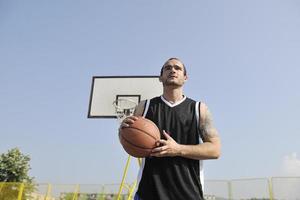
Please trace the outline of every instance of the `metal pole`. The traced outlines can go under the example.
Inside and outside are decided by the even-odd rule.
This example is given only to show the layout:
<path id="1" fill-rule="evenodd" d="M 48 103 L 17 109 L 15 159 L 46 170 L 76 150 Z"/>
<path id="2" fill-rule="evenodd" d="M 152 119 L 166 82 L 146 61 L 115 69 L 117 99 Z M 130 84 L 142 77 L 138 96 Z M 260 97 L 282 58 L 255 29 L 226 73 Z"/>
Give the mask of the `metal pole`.
<path id="1" fill-rule="evenodd" d="M 51 191 L 52 187 L 51 184 L 48 184 L 47 189 L 47 191 L 44 199 L 47 200 L 49 200 L 47 199 L 51 196 L 50 193 L 51 195 Z"/>
<path id="2" fill-rule="evenodd" d="M 20 186 L 17 200 L 22 200 L 22 197 L 24 189 L 24 183 L 21 183 Z"/>
<path id="3" fill-rule="evenodd" d="M 78 195 L 80 188 L 79 190 L 79 185 L 80 184 L 76 185 L 74 193 L 73 198 L 72 200 L 77 200 L 78 199 Z"/>
<path id="4" fill-rule="evenodd" d="M 269 192 L 270 200 L 273 200 L 274 196 L 273 198 L 273 191 L 272 182 L 272 178 L 269 178 L 268 181 L 268 186 Z"/>
<path id="5" fill-rule="evenodd" d="M 231 181 L 232 180 L 228 181 L 228 196 L 229 200 L 232 200 L 232 186 Z"/>
<path id="6" fill-rule="evenodd" d="M 120 200 L 121 192 L 122 192 L 122 188 L 123 188 L 127 173 L 129 164 L 130 162 L 131 157 L 129 154 L 126 162 L 126 165 L 124 170 L 122 179 L 121 184 L 119 188 L 117 200 Z"/>

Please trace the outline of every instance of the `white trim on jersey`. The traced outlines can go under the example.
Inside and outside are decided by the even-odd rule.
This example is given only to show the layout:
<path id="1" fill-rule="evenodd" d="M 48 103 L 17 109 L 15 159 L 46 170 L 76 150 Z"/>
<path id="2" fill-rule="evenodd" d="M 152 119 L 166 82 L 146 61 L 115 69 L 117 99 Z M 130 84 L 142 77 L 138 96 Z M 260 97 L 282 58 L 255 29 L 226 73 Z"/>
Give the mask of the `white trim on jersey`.
<path id="1" fill-rule="evenodd" d="M 203 193 L 204 191 L 204 175 L 203 164 L 203 160 L 199 160 L 199 164 L 200 176 L 200 180 L 202 188 Z"/>
<path id="2" fill-rule="evenodd" d="M 200 129 L 200 120 L 199 119 L 200 115 L 199 110 L 199 106 L 200 102 L 196 102 L 195 109 L 196 116 L 197 122 L 197 127 L 199 131 Z"/>
<path id="3" fill-rule="evenodd" d="M 143 114 L 141 115 L 144 117 L 145 117 L 148 111 L 150 103 L 150 99 L 147 99 L 146 102 Z"/>
<path id="4" fill-rule="evenodd" d="M 197 126 L 200 133 L 200 102 L 196 102 L 195 109 L 196 116 L 197 122 Z M 199 160 L 200 177 L 200 179 L 202 187 L 202 191 L 204 191 L 204 177 L 203 162 L 202 160 Z M 201 135 L 199 135 L 199 143 L 203 143 L 203 141 Z"/>
<path id="5" fill-rule="evenodd" d="M 173 104 L 168 101 L 161 95 L 160 98 L 161 96 L 162 101 L 166 103 L 169 107 L 174 107 L 182 103 L 186 98 L 186 96 L 182 97 L 184 98 L 179 101 Z"/>
<path id="6" fill-rule="evenodd" d="M 137 178 L 137 183 L 136 185 L 134 194 L 135 194 L 137 190 L 142 177 L 143 172 L 145 164 L 145 158 L 142 158 L 142 162 L 140 167 L 139 170 Z M 144 117 L 146 117 L 146 115 L 148 111 L 150 103 L 150 99 L 147 99 L 145 105 L 144 111 L 142 115 Z"/>

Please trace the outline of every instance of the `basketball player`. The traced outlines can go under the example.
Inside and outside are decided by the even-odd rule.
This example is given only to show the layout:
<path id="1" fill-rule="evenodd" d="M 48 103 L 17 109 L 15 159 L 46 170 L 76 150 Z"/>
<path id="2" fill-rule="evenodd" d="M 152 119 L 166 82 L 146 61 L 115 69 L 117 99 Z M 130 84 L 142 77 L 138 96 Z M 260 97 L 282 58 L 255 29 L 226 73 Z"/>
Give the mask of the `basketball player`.
<path id="1" fill-rule="evenodd" d="M 127 118 L 122 121 L 121 128 L 126 127 L 138 118 L 134 116 L 143 116 L 153 121 L 161 131 L 161 140 L 157 141 L 157 147 L 152 150 L 151 157 L 144 158 L 139 173 L 137 191 L 133 200 L 203 200 L 203 181 L 202 160 L 209 159 L 217 159 L 220 155 L 220 149 L 221 145 L 219 136 L 212 122 L 212 117 L 207 107 L 204 103 L 195 101 L 187 97 L 183 93 L 183 86 L 188 78 L 185 66 L 178 58 L 170 58 L 164 64 L 161 70 L 159 79 L 163 85 L 163 95 L 139 103 L 135 110 L 135 115 Z"/>

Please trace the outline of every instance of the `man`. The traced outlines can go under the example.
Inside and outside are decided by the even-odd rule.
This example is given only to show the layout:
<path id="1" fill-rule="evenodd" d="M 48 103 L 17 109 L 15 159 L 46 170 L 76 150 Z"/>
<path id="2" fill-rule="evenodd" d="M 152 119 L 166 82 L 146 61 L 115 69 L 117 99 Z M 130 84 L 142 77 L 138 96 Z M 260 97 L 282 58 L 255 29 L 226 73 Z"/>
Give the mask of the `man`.
<path id="1" fill-rule="evenodd" d="M 161 70 L 159 79 L 163 85 L 163 92 L 162 96 L 153 98 L 139 103 L 135 110 L 134 116 L 127 117 L 121 124 L 121 128 L 128 126 L 138 118 L 136 116 L 143 116 L 153 121 L 161 131 L 161 140 L 157 141 L 157 147 L 152 150 L 151 156 L 144 159 L 139 174 L 137 191 L 134 198 L 136 200 L 199 200 L 203 199 L 203 183 L 202 160 L 207 159 L 217 159 L 220 155 L 221 142 L 217 132 L 212 123 L 212 117 L 206 105 L 188 98 L 183 93 L 183 85 L 188 78 L 184 64 L 177 58 L 170 58 L 164 64 Z"/>

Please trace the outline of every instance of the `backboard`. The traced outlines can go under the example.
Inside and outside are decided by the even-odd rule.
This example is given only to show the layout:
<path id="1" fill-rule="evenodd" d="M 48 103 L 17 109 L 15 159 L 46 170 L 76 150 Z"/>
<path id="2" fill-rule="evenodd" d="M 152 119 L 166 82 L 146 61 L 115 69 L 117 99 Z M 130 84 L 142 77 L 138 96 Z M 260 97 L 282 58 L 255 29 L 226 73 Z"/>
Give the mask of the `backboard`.
<path id="1" fill-rule="evenodd" d="M 159 76 L 93 76 L 92 82 L 90 98 L 88 114 L 88 118 L 117 118 L 116 107 L 115 102 L 122 102 L 123 99 L 128 102 L 132 102 L 136 105 L 143 100 L 152 98 L 161 95 L 163 91 L 161 82 L 159 82 Z"/>

